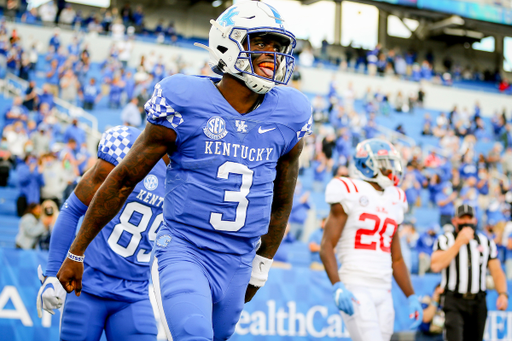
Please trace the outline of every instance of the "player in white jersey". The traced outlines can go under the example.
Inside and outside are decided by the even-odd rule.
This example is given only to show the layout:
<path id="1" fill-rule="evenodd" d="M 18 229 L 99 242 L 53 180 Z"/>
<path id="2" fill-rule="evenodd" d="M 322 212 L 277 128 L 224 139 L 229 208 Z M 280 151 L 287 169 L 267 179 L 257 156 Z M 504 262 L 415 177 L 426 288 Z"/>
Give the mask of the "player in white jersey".
<path id="1" fill-rule="evenodd" d="M 392 144 L 384 140 L 376 139 L 362 141 L 356 148 L 354 178 L 334 178 L 328 185 L 326 191 L 326 200 L 331 206 L 330 213 L 325 225 L 320 254 L 327 273 L 333 285 L 333 296 L 336 304 L 340 311 L 351 337 L 355 341 L 389 341 L 393 332 L 394 318 L 394 311 L 391 293 L 391 275 L 408 298 L 410 318 L 413 320 L 411 328 L 416 328 L 422 321 L 422 311 L 420 303 L 414 292 L 406 266 L 402 257 L 397 229 L 407 210 L 407 203 L 404 191 L 397 187 L 400 182 L 402 174 L 402 164 L 400 156 Z M 342 266 L 338 269 L 336 255 Z"/>

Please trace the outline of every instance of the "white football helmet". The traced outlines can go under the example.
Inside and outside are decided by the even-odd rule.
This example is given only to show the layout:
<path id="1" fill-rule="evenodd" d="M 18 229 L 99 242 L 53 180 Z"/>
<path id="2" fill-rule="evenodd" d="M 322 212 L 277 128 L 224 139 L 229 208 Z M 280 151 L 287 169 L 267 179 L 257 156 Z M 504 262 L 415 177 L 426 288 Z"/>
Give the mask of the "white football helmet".
<path id="1" fill-rule="evenodd" d="M 209 64 L 214 72 L 221 75 L 228 73 L 244 81 L 247 87 L 258 94 L 265 94 L 278 84 L 287 84 L 293 73 L 294 63 L 293 50 L 296 44 L 295 36 L 284 28 L 284 21 L 278 12 L 271 6 L 261 1 L 247 1 L 230 7 L 220 15 L 218 19 L 209 21 L 212 25 L 209 35 L 209 46 L 196 43 L 195 45 L 207 49 L 210 54 Z M 276 36 L 282 44 L 282 48 L 280 52 L 258 51 L 251 51 L 250 36 L 263 35 L 267 34 Z M 272 77 L 265 78 L 256 74 L 254 70 L 252 60 L 262 54 L 274 54 L 274 68 Z M 243 46 L 247 42 L 247 51 Z"/>

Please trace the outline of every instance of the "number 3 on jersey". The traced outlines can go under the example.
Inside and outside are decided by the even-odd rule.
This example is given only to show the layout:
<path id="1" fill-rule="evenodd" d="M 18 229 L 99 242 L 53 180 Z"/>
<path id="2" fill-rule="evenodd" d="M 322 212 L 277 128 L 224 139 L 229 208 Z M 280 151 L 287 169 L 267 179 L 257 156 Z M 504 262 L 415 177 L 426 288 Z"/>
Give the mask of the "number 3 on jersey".
<path id="1" fill-rule="evenodd" d="M 377 243 L 375 240 L 369 243 L 363 243 L 361 240 L 363 236 L 373 237 L 378 231 L 379 235 L 379 244 L 381 251 L 389 253 L 391 250 L 391 241 L 394 234 L 397 228 L 397 224 L 394 220 L 390 218 L 386 218 L 381 227 L 381 219 L 376 215 L 368 213 L 362 213 L 359 218 L 360 221 L 364 221 L 369 220 L 374 221 L 374 229 L 366 229 L 362 228 L 357 230 L 355 238 L 355 249 L 376 250 L 377 248 Z M 388 226 L 393 227 L 389 230 Z"/>

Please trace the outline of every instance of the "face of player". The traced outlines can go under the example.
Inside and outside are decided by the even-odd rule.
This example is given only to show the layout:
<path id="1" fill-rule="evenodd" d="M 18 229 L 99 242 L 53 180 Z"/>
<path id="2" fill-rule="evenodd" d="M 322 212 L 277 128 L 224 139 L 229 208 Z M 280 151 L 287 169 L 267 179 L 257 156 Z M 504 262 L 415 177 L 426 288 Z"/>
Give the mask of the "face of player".
<path id="1" fill-rule="evenodd" d="M 277 70 L 281 61 L 279 57 L 274 60 L 274 53 L 257 53 L 252 55 L 253 60 L 252 60 L 254 71 L 257 75 L 267 78 L 272 79 L 274 75 L 275 70 Z M 283 45 L 276 36 L 268 35 L 262 35 L 258 36 L 250 36 L 250 50 L 257 52 L 282 52 L 283 48 Z M 246 50 L 247 46 L 245 46 Z"/>

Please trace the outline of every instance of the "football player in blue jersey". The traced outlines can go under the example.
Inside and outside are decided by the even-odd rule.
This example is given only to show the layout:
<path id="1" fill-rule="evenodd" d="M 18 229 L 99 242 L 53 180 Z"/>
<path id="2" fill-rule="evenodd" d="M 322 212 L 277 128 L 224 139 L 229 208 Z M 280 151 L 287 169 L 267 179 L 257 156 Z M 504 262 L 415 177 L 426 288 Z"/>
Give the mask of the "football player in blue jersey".
<path id="1" fill-rule="evenodd" d="M 287 83 L 292 75 L 294 63 L 292 54 L 296 38 L 284 28 L 284 20 L 274 8 L 262 2 L 250 1 L 229 7 L 217 20 L 212 20 L 208 48 L 212 68 L 221 78 L 175 75 L 164 79 L 156 85 L 152 98 L 145 105 L 149 123 L 126 157 L 110 174 L 96 194 L 85 216 L 83 224 L 57 276 L 67 292 L 81 293 L 83 265 L 80 260 L 90 242 L 117 213 L 133 189 L 166 153 L 171 157 L 171 165 L 167 168 L 164 209 L 164 224 L 156 237 L 151 273 L 159 308 L 167 338 L 175 341 L 190 340 L 226 340 L 232 335 L 245 301 L 250 301 L 258 289 L 265 284 L 273 258 L 283 237 L 291 208 L 298 171 L 298 159 L 303 146 L 302 138 L 311 131 L 311 107 L 307 98 L 295 89 L 278 85 Z"/>
<path id="2" fill-rule="evenodd" d="M 60 335 L 62 340 L 71 340 L 94 341 L 99 340 L 104 329 L 108 340 L 156 340 L 157 332 L 156 323 L 148 293 L 150 270 L 150 255 L 156 234 L 163 221 L 164 182 L 166 165 L 169 161 L 168 157 L 158 161 L 146 177 L 137 184 L 118 214 L 110 221 L 88 248 L 85 260 L 86 265 L 82 283 L 83 288 L 81 297 L 66 294 L 59 281 L 55 277 L 73 241 L 79 219 L 85 214 L 95 193 L 111 171 L 118 165 L 132 147 L 141 132 L 134 127 L 118 126 L 106 131 L 103 135 L 98 148 L 98 159 L 94 167 L 86 173 L 71 196 L 64 204 L 53 231 L 50 246 L 48 263 L 45 276 L 41 275 L 42 285 L 38 293 L 37 302 L 38 314 L 41 318 L 43 309 L 53 314 L 53 309 L 58 309 L 64 304 Z"/>

